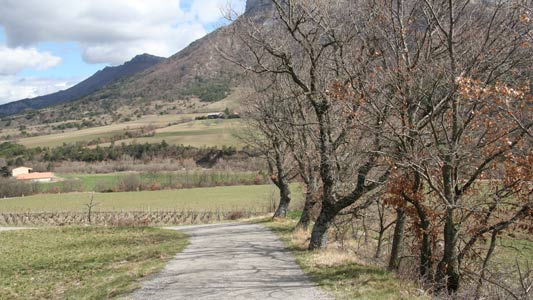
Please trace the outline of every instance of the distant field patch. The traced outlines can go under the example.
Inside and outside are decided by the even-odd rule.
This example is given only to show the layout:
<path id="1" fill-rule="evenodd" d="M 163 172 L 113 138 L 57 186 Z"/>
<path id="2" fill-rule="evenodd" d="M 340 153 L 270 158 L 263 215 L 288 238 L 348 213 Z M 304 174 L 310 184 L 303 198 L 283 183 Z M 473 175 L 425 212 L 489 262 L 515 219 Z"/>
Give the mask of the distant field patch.
<path id="1" fill-rule="evenodd" d="M 104 126 L 64 132 L 47 135 L 24 138 L 20 139 L 16 142 L 28 147 L 55 147 L 60 146 L 64 143 L 87 142 L 95 140 L 99 138 L 108 138 L 120 134 L 129 129 L 131 130 L 140 128 L 145 126 L 152 125 L 158 127 L 166 126 L 173 123 L 189 121 L 202 114 L 182 114 L 178 115 L 147 116 L 138 120 Z"/>
<path id="2" fill-rule="evenodd" d="M 82 188 L 69 191 L 76 191 L 96 192 L 113 191 L 133 191 L 129 190 L 120 189 L 121 185 L 125 182 L 133 180 L 144 190 L 174 189 L 185 188 L 208 187 L 234 185 L 259 185 L 269 183 L 269 179 L 265 174 L 261 174 L 257 172 L 238 172 L 207 170 L 197 170 L 193 171 L 163 172 L 151 172 L 141 173 L 125 172 L 98 174 L 56 174 L 56 176 L 65 180 L 59 182 L 43 184 L 41 191 L 54 191 L 53 187 L 60 187 L 64 184 L 70 184 L 75 183 Z"/>
<path id="3" fill-rule="evenodd" d="M 159 143 L 163 140 L 170 144 L 180 145 L 181 144 L 197 147 L 228 146 L 242 146 L 235 135 L 244 123 L 240 120 L 233 119 L 231 120 L 203 120 L 193 121 L 163 128 L 157 129 L 154 136 L 150 137 L 144 137 L 122 140 L 118 142 L 130 143 L 134 142 L 139 143 Z M 102 144 L 103 147 L 109 144 Z"/>
<path id="4" fill-rule="evenodd" d="M 185 236 L 180 232 L 151 228 L 140 228 L 69 227 L 65 228 L 0 232 L 0 299 L 7 300 L 67 299 L 90 300 L 109 299 L 130 292 L 138 286 L 137 281 L 141 278 L 157 272 L 177 253 L 182 251 L 187 244 Z"/>
<path id="5" fill-rule="evenodd" d="M 190 210 L 201 211 L 251 209 L 263 210 L 270 207 L 277 202 L 278 192 L 274 185 L 255 185 L 251 186 L 230 186 L 224 187 L 153 191 L 110 193 L 96 193 L 93 201 L 99 204 L 95 206 L 94 211 L 129 211 L 152 210 Z M 89 202 L 90 193 L 70 193 L 66 194 L 43 194 L 16 198 L 0 199 L 0 212 L 64 212 L 68 211 L 81 212 L 86 210 L 85 204 Z M 302 199 L 301 187 L 296 184 L 292 186 L 293 192 L 293 207 L 300 207 Z"/>

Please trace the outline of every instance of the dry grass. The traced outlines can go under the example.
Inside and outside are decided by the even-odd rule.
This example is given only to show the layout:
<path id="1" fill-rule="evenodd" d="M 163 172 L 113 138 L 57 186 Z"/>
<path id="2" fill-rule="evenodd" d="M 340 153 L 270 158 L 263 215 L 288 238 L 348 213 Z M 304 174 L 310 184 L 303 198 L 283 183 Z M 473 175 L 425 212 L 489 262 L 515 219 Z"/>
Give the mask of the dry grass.
<path id="1" fill-rule="evenodd" d="M 157 115 L 146 116 L 134 121 L 119 123 L 111 125 L 89 128 L 78 130 L 72 130 L 60 133 L 24 138 L 20 139 L 16 142 L 28 147 L 54 147 L 59 146 L 65 143 L 86 142 L 101 138 L 111 137 L 122 133 L 126 130 L 131 130 L 136 129 L 150 125 L 156 127 L 166 127 L 170 124 L 184 122 L 193 120 L 195 117 L 204 114 L 179 114 L 175 115 L 169 115 L 155 116 Z M 159 143 L 162 139 L 158 139 Z"/>
<path id="2" fill-rule="evenodd" d="M 145 137 L 121 140 L 121 141 L 127 144 L 135 142 L 138 143 L 158 143 L 164 140 L 169 144 L 182 145 L 188 145 L 196 147 L 209 147 L 229 145 L 241 147 L 242 145 L 234 135 L 236 130 L 243 124 L 239 119 L 233 119 L 231 120 L 207 120 L 193 121 L 163 128 L 157 129 L 154 136 L 150 137 Z M 100 145 L 107 146 L 108 142 Z"/>
<path id="3" fill-rule="evenodd" d="M 293 230 L 296 224 L 296 220 L 292 219 L 285 220 L 261 221 L 279 235 L 296 257 L 299 264 L 308 275 L 321 286 L 335 295 L 336 299 L 394 300 L 421 299 L 431 299 L 428 295 L 414 284 L 403 281 L 394 274 L 387 271 L 382 268 L 369 263 L 365 256 L 362 256 L 352 248 L 356 244 L 345 244 L 342 250 L 337 243 L 331 243 L 329 249 L 311 252 L 306 251 L 310 235 L 310 231 Z"/>

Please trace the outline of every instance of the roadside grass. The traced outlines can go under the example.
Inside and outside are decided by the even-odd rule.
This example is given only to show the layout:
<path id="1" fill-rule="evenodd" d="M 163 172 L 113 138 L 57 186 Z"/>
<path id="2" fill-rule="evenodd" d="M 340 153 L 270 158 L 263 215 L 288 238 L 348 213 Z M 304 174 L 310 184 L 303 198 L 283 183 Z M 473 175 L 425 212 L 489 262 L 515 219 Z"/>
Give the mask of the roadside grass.
<path id="1" fill-rule="evenodd" d="M 48 299 L 72 299 L 81 300 L 112 299 L 129 292 L 137 288 L 139 279 L 159 271 L 177 253 L 183 250 L 188 243 L 184 234 L 174 231 L 151 228 L 137 227 L 122 228 L 116 227 L 64 227 L 62 228 L 0 232 L 0 299 L 7 300 L 23 299 L 27 300 Z"/>
<path id="2" fill-rule="evenodd" d="M 269 210 L 276 204 L 277 192 L 274 185 L 251 185 L 249 186 L 231 186 L 208 188 L 132 192 L 100 193 L 94 194 L 95 211 L 140 211 L 173 210 L 211 211 L 220 210 L 226 211 L 239 210 Z M 81 212 L 85 211 L 90 198 L 90 193 L 68 193 L 66 194 L 42 194 L 16 198 L 0 199 L 0 212 L 5 213 L 28 212 Z M 293 192 L 293 208 L 300 206 L 303 200 L 301 184 L 292 184 L 291 188 Z"/>
<path id="3" fill-rule="evenodd" d="M 259 221 L 278 235 L 296 257 L 296 261 L 310 278 L 326 290 L 332 292 L 337 299 L 386 300 L 431 299 L 424 292 L 418 289 L 414 284 L 403 281 L 394 274 L 378 267 L 369 265 L 358 259 L 357 254 L 330 247 L 326 250 L 309 252 L 307 248 L 311 232 L 299 231 L 294 230 L 300 213 L 291 212 L 288 219 L 280 220 L 263 219 Z"/>

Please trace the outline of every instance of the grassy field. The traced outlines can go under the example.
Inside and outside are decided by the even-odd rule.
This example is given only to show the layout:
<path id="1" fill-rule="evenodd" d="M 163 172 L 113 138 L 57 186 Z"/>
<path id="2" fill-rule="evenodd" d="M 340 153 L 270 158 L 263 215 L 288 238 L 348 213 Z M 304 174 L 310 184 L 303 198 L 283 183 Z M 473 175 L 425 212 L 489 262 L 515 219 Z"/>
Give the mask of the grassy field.
<path id="1" fill-rule="evenodd" d="M 214 146 L 243 146 L 234 135 L 242 125 L 242 121 L 235 119 L 231 120 L 198 120 L 162 128 L 156 130 L 154 136 L 150 137 L 142 137 L 138 138 L 121 140 L 120 143 L 125 142 L 126 144 L 134 142 L 141 143 L 159 143 L 163 140 L 170 144 L 180 145 L 180 144 L 198 147 L 207 146 L 209 147 Z M 105 143 L 100 146 L 108 146 L 110 143 Z"/>
<path id="2" fill-rule="evenodd" d="M 278 199 L 277 189 L 272 185 L 257 185 L 255 186 L 236 186 L 174 190 L 132 192 L 110 193 L 98 193 L 94 195 L 94 201 L 98 205 L 93 209 L 97 211 L 158 210 L 191 210 L 202 211 L 248 209 L 267 209 Z M 0 199 L 0 212 L 63 212 L 67 211 L 76 212 L 85 210 L 90 197 L 90 193 L 69 193 L 67 194 L 45 194 L 16 198 Z M 302 200 L 302 192 L 299 185 L 293 185 L 293 207 L 300 207 Z"/>
<path id="3" fill-rule="evenodd" d="M 428 295 L 422 292 L 413 284 L 400 280 L 395 274 L 378 267 L 369 265 L 359 260 L 356 254 L 332 248 L 321 251 L 310 252 L 306 250 L 311 232 L 298 231 L 294 232 L 295 227 L 299 214 L 291 213 L 290 219 L 270 221 L 271 219 L 258 221 L 277 233 L 296 257 L 296 261 L 309 276 L 313 280 L 326 290 L 331 292 L 335 295 L 335 299 L 386 300 L 416 300 L 431 299 Z"/>
<path id="4" fill-rule="evenodd" d="M 5 300 L 23 299 L 27 300 L 50 299 L 94 300 L 115 298 L 119 295 L 132 291 L 138 286 L 137 280 L 158 271 L 177 253 L 183 250 L 187 243 L 184 235 L 176 231 L 147 228 L 135 228 L 72 227 L 65 228 L 4 232 L 0 233 L 0 299 Z"/>
<path id="5" fill-rule="evenodd" d="M 158 143 L 164 140 L 171 144 L 178 144 L 189 145 L 198 147 L 205 146 L 216 146 L 231 145 L 240 146 L 239 141 L 234 137 L 234 133 L 243 123 L 239 120 L 207 120 L 191 121 L 196 116 L 205 114 L 183 114 L 178 115 L 148 116 L 138 120 L 134 121 L 110 125 L 39 136 L 23 138 L 17 140 L 18 143 L 28 147 L 55 147 L 60 146 L 64 143 L 87 142 L 95 140 L 99 138 L 110 138 L 122 134 L 127 130 L 134 130 L 145 126 L 152 125 L 160 128 L 155 131 L 155 136 L 120 140 L 115 143 L 130 143 L 134 142 L 141 143 Z M 184 123 L 168 126 L 168 124 L 186 121 Z M 110 143 L 102 143 L 101 146 L 108 146 Z"/>
<path id="6" fill-rule="evenodd" d="M 139 181 L 145 185 L 156 183 L 160 186 L 174 186 L 181 185 L 184 187 L 206 187 L 223 185 L 251 183 L 262 184 L 267 182 L 265 176 L 256 172 L 234 172 L 202 170 L 196 171 L 162 172 L 152 173 L 154 172 L 141 173 L 123 172 L 99 174 L 56 174 L 56 176 L 65 180 L 79 182 L 84 191 L 101 191 L 109 189 L 112 190 L 121 180 L 125 180 L 133 176 L 139 179 Z M 47 183 L 42 184 L 42 191 L 54 186 L 60 186 L 64 183 L 60 181 L 61 182 Z"/>

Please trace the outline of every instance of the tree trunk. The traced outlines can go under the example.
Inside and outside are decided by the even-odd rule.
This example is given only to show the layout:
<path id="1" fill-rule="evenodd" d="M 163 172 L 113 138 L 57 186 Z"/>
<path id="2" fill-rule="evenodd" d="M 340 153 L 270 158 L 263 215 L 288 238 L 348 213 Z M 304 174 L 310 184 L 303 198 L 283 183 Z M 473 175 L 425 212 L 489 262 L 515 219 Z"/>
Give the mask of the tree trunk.
<path id="1" fill-rule="evenodd" d="M 312 232 L 309 246 L 309 250 L 323 249 L 326 248 L 328 240 L 328 230 L 335 217 L 337 213 L 333 208 L 328 202 L 324 202 L 322 208 L 313 228 Z"/>
<path id="2" fill-rule="evenodd" d="M 456 238 L 457 229 L 453 220 L 453 215 L 454 211 L 453 208 L 446 208 L 446 218 L 444 230 L 444 254 L 442 259 L 439 263 L 437 270 L 437 281 L 443 287 L 445 286 L 449 294 L 453 294 L 459 289 L 460 277 L 458 269 L 457 252 L 457 236 Z"/>
<path id="3" fill-rule="evenodd" d="M 374 258 L 378 259 L 380 257 L 382 245 L 383 245 L 383 239 L 384 231 L 380 231 L 378 237 L 378 243 L 376 248 L 376 252 L 375 253 Z"/>
<path id="4" fill-rule="evenodd" d="M 389 270 L 398 270 L 400 263 L 400 258 L 399 256 L 402 251 L 402 246 L 404 234 L 404 229 L 406 220 L 406 216 L 404 208 L 398 207 L 396 211 L 397 216 L 394 230 L 393 239 L 390 257 L 388 267 Z"/>
<path id="5" fill-rule="evenodd" d="M 286 217 L 289 210 L 289 206 L 291 199 L 291 195 L 288 182 L 284 179 L 280 179 L 277 185 L 279 189 L 280 193 L 280 201 L 278 207 L 275 212 L 273 217 L 276 218 L 284 218 Z"/>
<path id="6" fill-rule="evenodd" d="M 310 224 L 312 217 L 312 211 L 316 204 L 317 194 L 316 196 L 317 191 L 316 182 L 312 182 L 307 186 L 306 197 L 304 207 L 299 221 L 296 226 L 297 229 L 307 230 Z"/>
<path id="7" fill-rule="evenodd" d="M 419 201 L 416 201 L 410 198 L 408 195 L 404 194 L 403 196 L 406 201 L 410 203 L 415 207 L 419 221 L 418 225 L 420 230 L 422 233 L 422 239 L 420 247 L 420 258 L 419 273 L 421 279 L 429 281 L 433 281 L 433 267 L 432 258 L 431 235 L 429 229 L 431 223 L 426 213 L 424 208 Z"/>
<path id="8" fill-rule="evenodd" d="M 496 246 L 496 241 L 498 232 L 499 231 L 495 230 L 492 233 L 491 238 L 490 245 L 486 255 L 483 262 L 479 280 L 477 285 L 475 294 L 477 299 L 481 298 L 480 297 L 480 293 L 483 286 L 483 283 L 485 279 L 485 275 L 489 261 L 491 258 Z"/>
<path id="9" fill-rule="evenodd" d="M 420 253 L 420 268 L 419 270 L 421 278 L 428 281 L 433 281 L 433 274 L 432 255 L 431 240 L 430 235 L 426 232 L 427 228 L 427 225 L 421 225 L 421 227 L 424 232 L 422 236 L 422 239 Z"/>

